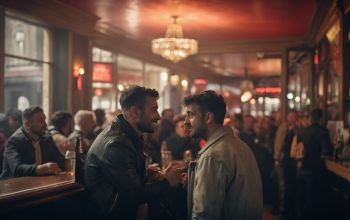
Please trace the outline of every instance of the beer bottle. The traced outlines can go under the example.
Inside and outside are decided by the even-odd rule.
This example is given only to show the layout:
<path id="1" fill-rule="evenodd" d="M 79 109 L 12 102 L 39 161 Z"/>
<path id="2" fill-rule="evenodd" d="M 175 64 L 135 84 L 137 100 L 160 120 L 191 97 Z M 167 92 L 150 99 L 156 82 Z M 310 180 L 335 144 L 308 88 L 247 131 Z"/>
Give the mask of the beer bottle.
<path id="1" fill-rule="evenodd" d="M 75 168 L 76 170 L 75 174 L 75 178 L 76 182 L 82 182 L 82 176 L 83 162 L 82 145 L 80 137 L 77 137 L 75 141 L 75 145 L 76 159 L 76 163 Z"/>

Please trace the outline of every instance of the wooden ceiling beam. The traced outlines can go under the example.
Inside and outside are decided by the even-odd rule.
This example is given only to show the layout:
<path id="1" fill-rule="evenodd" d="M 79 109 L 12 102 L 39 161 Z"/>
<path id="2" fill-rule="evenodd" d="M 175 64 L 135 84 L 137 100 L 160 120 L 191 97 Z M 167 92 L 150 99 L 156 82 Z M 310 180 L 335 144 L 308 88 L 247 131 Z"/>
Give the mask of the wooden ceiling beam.
<path id="1" fill-rule="evenodd" d="M 291 47 L 298 47 L 306 44 L 304 38 L 285 38 L 287 39 L 265 40 L 243 41 L 235 41 L 220 43 L 219 42 L 215 43 L 199 44 L 199 54 L 208 54 L 235 53 L 258 52 L 280 52 L 285 50 Z"/>
<path id="2" fill-rule="evenodd" d="M 337 19 L 336 6 L 336 2 L 338 1 L 326 0 L 320 0 L 318 4 L 318 7 L 316 12 L 313 18 L 307 33 L 306 36 L 306 41 L 310 46 L 314 46 L 319 42 L 320 42 L 325 35 L 327 31 L 330 27 L 336 20 Z"/>
<path id="3" fill-rule="evenodd" d="M 79 33 L 83 35 L 90 36 L 93 32 L 97 22 L 99 18 L 94 15 L 86 13 L 80 10 L 56 0 L 44 0 L 46 1 L 38 0 L 2 0 L 1 3 L 7 9 L 12 9 L 16 10 L 16 16 L 19 16 L 17 11 L 28 14 L 35 19 L 39 19 L 44 22 L 48 22 L 48 25 L 55 26 L 70 30 L 74 32 Z M 40 21 L 37 23 L 41 23 Z"/>

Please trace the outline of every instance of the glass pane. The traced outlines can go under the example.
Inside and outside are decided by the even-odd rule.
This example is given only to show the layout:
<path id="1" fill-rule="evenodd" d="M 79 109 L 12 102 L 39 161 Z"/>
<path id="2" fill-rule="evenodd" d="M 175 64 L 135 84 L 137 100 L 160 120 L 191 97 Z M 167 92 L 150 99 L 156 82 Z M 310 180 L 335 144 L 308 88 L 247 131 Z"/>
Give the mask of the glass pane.
<path id="1" fill-rule="evenodd" d="M 49 62 L 50 60 L 49 47 L 47 46 L 49 42 L 49 32 L 45 29 L 13 18 L 5 17 L 5 53 L 18 56 Z"/>
<path id="2" fill-rule="evenodd" d="M 48 101 L 48 91 L 44 91 L 43 84 L 48 84 L 44 78 L 44 74 L 48 75 L 49 69 L 49 65 L 41 63 L 27 61 L 27 60 L 5 57 L 5 111 L 11 108 L 17 108 L 23 110 L 28 107 L 33 105 L 37 105 L 45 107 L 43 102 L 44 96 Z"/>
<path id="3" fill-rule="evenodd" d="M 143 86 L 144 79 L 143 74 L 143 62 L 140 60 L 136 59 L 126 56 L 122 55 L 118 55 L 117 59 L 118 71 L 118 84 L 117 86 L 119 91 L 117 100 L 119 100 L 121 92 L 123 90 L 131 85 L 138 85 Z M 120 109 L 120 104 L 118 101 L 117 105 L 118 104 L 117 108 Z"/>
<path id="4" fill-rule="evenodd" d="M 143 85 L 143 65 L 141 60 L 139 60 L 125 56 L 119 54 L 118 59 L 118 82 L 125 86 L 136 85 Z"/>
<path id="5" fill-rule="evenodd" d="M 116 93 L 114 88 L 112 89 L 106 89 L 98 88 L 94 88 L 94 95 L 92 99 L 92 109 L 100 108 L 111 111 L 115 111 L 116 109 L 116 96 L 115 98 Z"/>
<path id="6" fill-rule="evenodd" d="M 170 97 L 168 96 L 162 96 L 163 92 L 168 84 L 169 80 L 169 70 L 166 68 L 150 64 L 146 64 L 145 69 L 145 86 L 147 87 L 156 89 L 161 95 L 158 101 L 159 111 L 160 112 L 165 108 L 169 106 L 170 101 Z"/>
<path id="7" fill-rule="evenodd" d="M 309 87 L 310 83 L 311 70 L 310 65 L 311 67 L 311 57 L 309 52 L 303 51 L 290 51 L 288 55 L 289 60 L 288 67 L 288 87 L 287 94 L 288 105 L 289 109 L 302 110 L 307 110 L 311 107 L 310 96 L 311 91 Z"/>
<path id="8" fill-rule="evenodd" d="M 95 47 L 92 49 L 93 57 L 93 62 L 97 62 L 112 63 L 114 62 L 114 56 L 112 52 Z"/>

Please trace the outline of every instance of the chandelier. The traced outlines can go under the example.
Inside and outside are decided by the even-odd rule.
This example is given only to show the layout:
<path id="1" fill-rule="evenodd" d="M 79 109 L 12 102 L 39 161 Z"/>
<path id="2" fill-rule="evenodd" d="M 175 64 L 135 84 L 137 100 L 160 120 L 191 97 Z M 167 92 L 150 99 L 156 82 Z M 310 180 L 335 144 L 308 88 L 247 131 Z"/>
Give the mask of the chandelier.
<path id="1" fill-rule="evenodd" d="M 193 39 L 183 38 L 183 33 L 182 26 L 176 22 L 178 16 L 172 16 L 174 22 L 168 26 L 166 33 L 165 38 L 160 38 L 152 40 L 152 52 L 156 54 L 161 55 L 162 57 L 175 63 L 183 59 L 184 59 L 190 55 L 198 53 L 198 42 Z"/>

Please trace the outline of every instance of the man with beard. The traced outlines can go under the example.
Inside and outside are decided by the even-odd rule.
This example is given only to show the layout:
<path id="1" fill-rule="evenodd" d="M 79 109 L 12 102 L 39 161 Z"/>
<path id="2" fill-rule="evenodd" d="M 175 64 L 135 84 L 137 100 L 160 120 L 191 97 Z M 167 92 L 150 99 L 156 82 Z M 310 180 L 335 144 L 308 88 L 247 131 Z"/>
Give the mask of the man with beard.
<path id="1" fill-rule="evenodd" d="M 190 130 L 191 137 L 200 137 L 205 139 L 206 143 L 199 153 L 196 162 L 192 162 L 189 169 L 188 192 L 188 201 L 189 219 L 262 219 L 263 206 L 261 178 L 255 157 L 247 145 L 234 135 L 231 128 L 223 125 L 224 118 L 226 113 L 226 105 L 222 96 L 217 94 L 213 91 L 206 91 L 199 94 L 184 98 L 184 104 L 187 108 L 186 115 L 185 124 Z"/>
<path id="2" fill-rule="evenodd" d="M 9 139 L 5 147 L 3 167 L 1 178 L 17 177 L 24 176 L 56 175 L 60 174 L 61 170 L 65 168 L 65 161 L 63 155 L 61 155 L 53 140 L 51 135 L 47 131 L 47 125 L 45 119 L 46 119 L 45 115 L 40 107 L 36 106 L 37 107 L 29 107 L 23 111 L 23 126 L 18 129 Z"/>
<path id="3" fill-rule="evenodd" d="M 158 111 L 157 99 L 160 97 L 156 90 L 137 86 L 133 86 L 123 92 L 120 98 L 120 103 L 122 110 L 122 114 L 118 115 L 111 125 L 104 129 L 94 142 L 91 147 L 87 155 L 84 168 L 86 185 L 92 196 L 97 203 L 97 207 L 100 215 L 105 218 L 124 219 L 136 219 L 138 211 L 149 201 L 165 196 L 169 192 L 170 186 L 174 186 L 180 182 L 180 172 L 172 168 L 165 169 L 163 180 L 146 184 L 144 144 L 142 133 L 153 133 L 160 117 Z"/>

